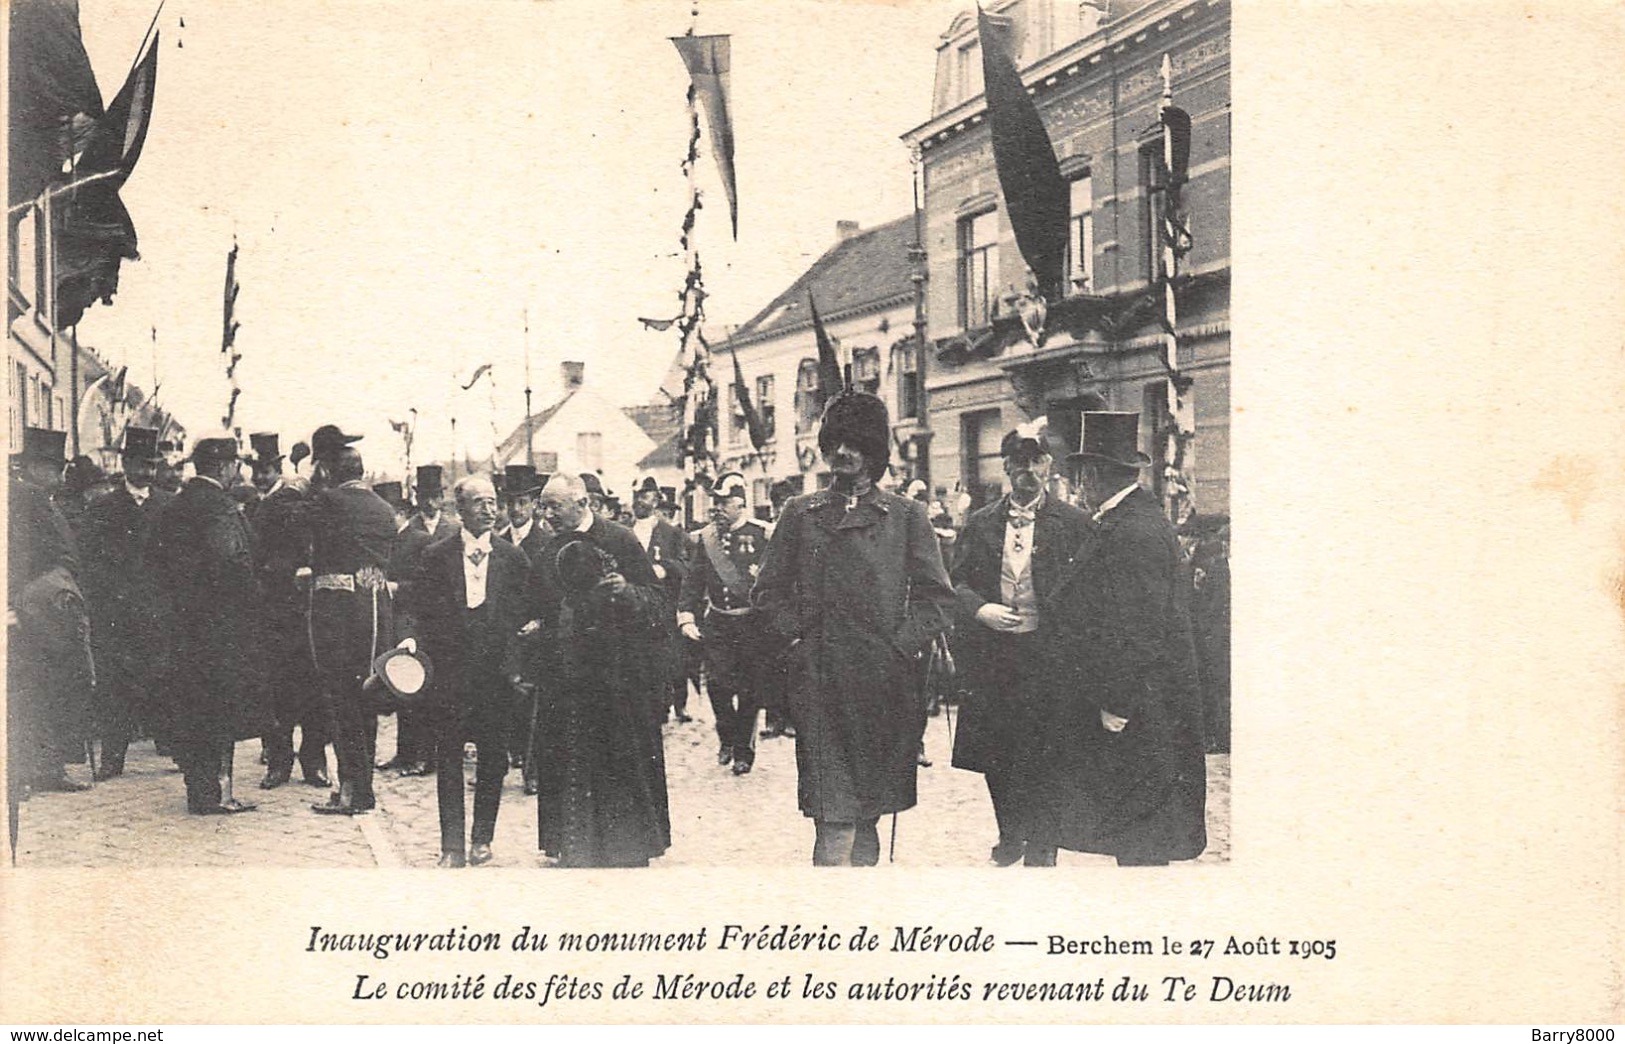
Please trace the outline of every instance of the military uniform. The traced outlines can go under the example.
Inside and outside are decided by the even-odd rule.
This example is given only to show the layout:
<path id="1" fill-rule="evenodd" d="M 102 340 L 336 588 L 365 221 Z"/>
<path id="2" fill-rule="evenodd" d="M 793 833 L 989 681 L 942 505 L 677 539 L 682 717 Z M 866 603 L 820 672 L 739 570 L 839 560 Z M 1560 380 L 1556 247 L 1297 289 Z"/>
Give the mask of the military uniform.
<path id="1" fill-rule="evenodd" d="M 718 758 L 723 764 L 732 759 L 738 772 L 748 771 L 754 760 L 755 725 L 760 707 L 759 676 L 764 654 L 763 635 L 749 596 L 769 542 L 769 532 L 762 523 L 745 516 L 732 527 L 724 528 L 717 522 L 700 530 L 692 565 L 681 589 L 678 622 L 696 622 L 701 632 L 708 691 L 720 746 Z"/>
<path id="2" fill-rule="evenodd" d="M 393 512 L 381 498 L 358 479 L 316 493 L 311 502 L 311 587 L 309 595 L 309 636 L 312 655 L 327 706 L 342 790 L 347 784 L 355 797 L 347 805 L 333 800 L 327 807 L 350 813 L 374 808 L 373 777 L 376 719 L 361 688 L 377 655 L 394 643 L 393 603 L 387 587 L 387 573 L 396 535 Z"/>
<path id="3" fill-rule="evenodd" d="M 297 757 L 305 782 L 326 787 L 326 746 L 330 739 L 327 718 L 309 648 L 307 613 L 310 599 L 299 587 L 295 574 L 310 561 L 311 537 L 306 494 L 280 481 L 260 501 L 252 519 L 258 554 L 257 569 L 266 606 L 266 633 L 262 646 L 277 724 L 264 738 L 267 755 L 267 785 L 287 780 L 294 762 L 293 731 L 297 725 L 302 735 Z"/>
<path id="4" fill-rule="evenodd" d="M 674 609 L 680 602 L 682 585 L 689 571 L 689 543 L 684 533 L 656 512 L 645 519 L 635 519 L 631 526 L 660 582 L 668 606 Z M 686 661 L 687 641 L 681 637 L 673 622 L 669 642 L 668 705 L 679 721 L 687 721 L 688 674 Z M 663 494 L 652 477 L 646 477 L 637 490 L 638 495 L 650 492 Z"/>

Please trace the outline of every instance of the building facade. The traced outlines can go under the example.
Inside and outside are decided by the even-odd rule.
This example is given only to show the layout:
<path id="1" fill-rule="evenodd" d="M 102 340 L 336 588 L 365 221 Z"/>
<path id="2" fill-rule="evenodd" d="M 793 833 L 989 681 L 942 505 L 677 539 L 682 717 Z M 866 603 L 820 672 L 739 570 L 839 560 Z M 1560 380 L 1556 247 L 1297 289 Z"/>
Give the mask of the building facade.
<path id="1" fill-rule="evenodd" d="M 852 222 L 839 222 L 836 243 L 783 292 L 729 336 L 713 345 L 712 374 L 720 394 L 719 455 L 723 469 L 740 471 L 751 481 L 753 506 L 767 506 L 777 490 L 779 498 L 828 486 L 831 477 L 816 448 L 821 406 L 818 390 L 818 350 L 808 299 L 815 303 L 823 326 L 835 342 L 842 366 L 850 366 L 853 384 L 885 400 L 893 430 L 892 479 L 900 482 L 924 471 L 926 432 L 916 363 L 915 284 L 911 277 L 916 221 L 905 216 L 865 231 Z M 768 437 L 759 451 L 751 441 L 743 404 L 735 391 L 732 353 L 736 352 L 752 405 L 758 410 Z"/>
<path id="2" fill-rule="evenodd" d="M 930 470 L 934 484 L 968 490 L 979 504 L 1003 489 L 998 447 L 1005 430 L 1043 414 L 1060 440 L 1076 445 L 1080 411 L 1106 409 L 1141 413 L 1141 449 L 1161 463 L 1169 424 L 1160 285 L 1163 56 L 1170 58 L 1173 102 L 1192 116 L 1189 180 L 1181 192 L 1192 247 L 1179 263 L 1176 283 L 1180 370 L 1192 379 L 1196 434 L 1186 464 L 1197 512 L 1223 515 L 1229 512 L 1230 13 L 1228 0 L 1117 0 L 1097 6 L 1068 0 L 1009 0 L 989 6 L 1013 24 L 1017 67 L 1036 102 L 1072 193 L 1066 297 L 1049 305 L 1037 337 L 1023 301 L 1030 276 L 1016 245 L 997 179 L 982 87 L 981 56 L 974 10 L 960 14 L 940 39 L 931 118 L 903 137 L 921 156 L 927 265 L 927 393 L 931 417 Z M 1160 494 L 1159 466 L 1148 471 Z"/>

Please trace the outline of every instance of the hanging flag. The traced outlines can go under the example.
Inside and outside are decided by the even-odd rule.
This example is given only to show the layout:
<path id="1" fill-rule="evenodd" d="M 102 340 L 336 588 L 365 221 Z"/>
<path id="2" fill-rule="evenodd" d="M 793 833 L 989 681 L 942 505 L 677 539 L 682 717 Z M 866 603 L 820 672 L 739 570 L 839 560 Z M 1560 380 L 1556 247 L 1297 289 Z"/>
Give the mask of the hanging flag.
<path id="1" fill-rule="evenodd" d="M 1038 280 L 1040 294 L 1052 301 L 1064 296 L 1070 194 L 1034 99 L 1028 94 L 1015 67 L 1010 47 L 1010 20 L 977 11 L 987 105 L 996 170 L 1018 248 Z"/>
<path id="2" fill-rule="evenodd" d="M 734 165 L 734 142 L 729 103 L 730 37 L 726 35 L 696 36 L 672 37 L 689 73 L 693 88 L 706 114 L 712 149 L 729 203 L 733 235 L 737 241 L 737 198 Z"/>
<path id="3" fill-rule="evenodd" d="M 647 329 L 651 329 L 659 332 L 663 332 L 671 328 L 675 323 L 679 321 L 680 317 L 661 319 L 654 319 L 639 317 L 638 321 Z"/>
<path id="4" fill-rule="evenodd" d="M 819 409 L 845 387 L 835 348 L 820 319 L 810 287 L 808 293 L 809 305 L 818 348 L 819 400 Z"/>
<path id="5" fill-rule="evenodd" d="M 403 435 L 408 433 L 409 427 L 406 422 L 398 421 L 391 419 L 389 423 L 393 431 Z"/>
<path id="6" fill-rule="evenodd" d="M 764 422 L 752 402 L 737 354 L 737 350 L 730 341 L 729 346 L 732 357 L 734 372 L 734 389 L 745 417 L 749 436 L 753 446 L 758 452 L 769 442 Z"/>
<path id="7" fill-rule="evenodd" d="M 488 362 L 479 366 L 471 377 L 468 383 L 461 386 L 463 391 L 470 391 L 476 383 L 492 369 L 492 363 Z"/>
<path id="8" fill-rule="evenodd" d="M 155 32 L 145 56 L 136 63 L 116 97 L 98 120 L 76 165 L 77 177 L 119 169 L 120 174 L 108 182 L 115 188 L 127 179 L 140 156 L 150 123 L 156 79 L 159 34 Z"/>

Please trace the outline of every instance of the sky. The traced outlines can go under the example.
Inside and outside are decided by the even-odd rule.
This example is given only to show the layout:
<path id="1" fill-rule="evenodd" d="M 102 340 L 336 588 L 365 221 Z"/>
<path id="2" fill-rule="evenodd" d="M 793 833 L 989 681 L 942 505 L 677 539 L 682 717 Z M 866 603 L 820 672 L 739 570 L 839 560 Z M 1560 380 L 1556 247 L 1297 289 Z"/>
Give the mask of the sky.
<path id="1" fill-rule="evenodd" d="M 225 254 L 238 242 L 240 426 L 282 432 L 284 447 L 333 421 L 400 456 L 389 422 L 417 409 L 416 460 L 451 452 L 453 416 L 463 450 L 486 456 L 493 425 L 504 435 L 522 420 L 527 309 L 534 407 L 553 400 L 561 361 L 585 360 L 589 387 L 624 405 L 651 400 L 678 347 L 676 332 L 645 332 L 636 318 L 673 316 L 684 269 L 678 238 L 687 197 L 680 163 L 687 143 L 686 72 L 669 38 L 689 28 L 692 3 L 667 0 L 379 0 L 325 3 L 165 0 L 154 117 L 140 162 L 122 194 L 139 232 L 141 260 L 125 264 L 115 302 L 90 308 L 78 335 L 149 388 L 194 432 L 218 426 L 228 393 L 220 344 Z M 928 119 L 937 40 L 965 3 L 940 1 L 774 0 L 771 4 L 699 0 L 698 32 L 732 35 L 732 97 L 740 210 L 738 243 L 730 241 L 726 202 L 708 149 L 702 141 L 699 247 L 706 275 L 708 328 L 744 323 L 834 243 L 838 220 L 874 225 L 910 212 L 913 186 L 903 133 Z M 80 7 L 85 42 L 105 100 L 117 93 L 151 19 L 157 0 L 95 0 Z M 455 386 L 490 361 L 495 384 L 460 393 Z"/>

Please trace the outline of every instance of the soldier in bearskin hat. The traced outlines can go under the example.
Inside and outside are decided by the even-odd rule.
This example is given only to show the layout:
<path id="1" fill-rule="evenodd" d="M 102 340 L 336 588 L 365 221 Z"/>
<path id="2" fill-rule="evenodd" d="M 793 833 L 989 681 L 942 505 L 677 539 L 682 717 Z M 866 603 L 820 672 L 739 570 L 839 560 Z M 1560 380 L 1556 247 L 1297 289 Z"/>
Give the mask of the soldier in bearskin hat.
<path id="1" fill-rule="evenodd" d="M 784 640 L 793 643 L 788 711 L 796 731 L 799 808 L 815 824 L 814 866 L 873 865 L 879 861 L 878 818 L 915 805 L 918 746 L 926 712 L 915 679 L 917 658 L 950 623 L 954 596 L 923 504 L 881 491 L 876 484 L 887 471 L 891 438 L 886 406 L 872 394 L 845 390 L 825 407 L 817 444 L 834 477 L 830 488 L 790 499 L 775 530 L 752 597 Z"/>
<path id="2" fill-rule="evenodd" d="M 149 562 L 148 549 L 156 520 L 174 496 L 154 487 L 159 459 L 157 430 L 133 426 L 126 428 L 121 455 L 123 474 L 119 486 L 88 506 L 80 522 L 79 544 L 84 562 L 83 576 L 90 609 L 94 653 L 98 668 L 95 707 L 102 754 L 95 774 L 100 780 L 122 775 L 129 743 L 138 726 L 156 735 L 157 723 L 150 695 L 156 691 L 168 636 L 161 630 L 158 582 Z"/>

